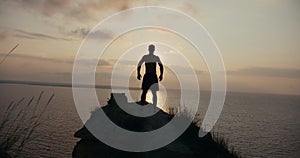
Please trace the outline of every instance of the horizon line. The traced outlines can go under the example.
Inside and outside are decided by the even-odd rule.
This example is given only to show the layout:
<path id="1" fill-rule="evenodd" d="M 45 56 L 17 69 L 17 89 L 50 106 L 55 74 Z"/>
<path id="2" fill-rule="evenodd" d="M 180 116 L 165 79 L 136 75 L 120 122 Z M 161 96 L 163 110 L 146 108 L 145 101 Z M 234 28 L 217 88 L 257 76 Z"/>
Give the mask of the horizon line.
<path id="1" fill-rule="evenodd" d="M 71 83 L 52 82 L 33 81 L 7 80 L 0 80 L 0 84 L 9 84 L 26 85 L 41 86 L 58 87 L 62 87 L 73 88 L 71 87 L 80 88 L 93 88 L 93 86 L 92 85 L 84 84 L 78 84 L 74 85 Z M 129 87 L 129 88 L 122 86 L 116 86 L 112 87 L 109 85 L 96 85 L 96 83 L 94 87 L 97 89 L 114 89 L 112 88 L 118 89 L 122 89 L 137 90 L 141 90 L 141 88 L 137 87 Z M 260 94 L 264 94 L 283 95 L 289 95 L 300 96 L 300 94 L 281 93 L 260 92 L 256 92 L 240 91 L 228 91 L 228 90 L 225 92 L 234 93 L 241 93 Z M 170 90 L 180 90 L 182 89 L 168 88 Z M 211 92 L 211 90 L 201 90 L 199 91 Z"/>

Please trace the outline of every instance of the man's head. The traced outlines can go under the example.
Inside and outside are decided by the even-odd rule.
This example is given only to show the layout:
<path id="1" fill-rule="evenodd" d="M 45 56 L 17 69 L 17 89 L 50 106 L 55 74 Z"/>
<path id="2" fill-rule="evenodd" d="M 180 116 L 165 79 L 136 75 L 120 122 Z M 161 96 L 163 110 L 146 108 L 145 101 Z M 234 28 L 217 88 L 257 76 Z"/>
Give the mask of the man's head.
<path id="1" fill-rule="evenodd" d="M 152 44 L 148 46 L 148 48 L 149 54 L 153 54 L 155 50 L 155 46 Z"/>

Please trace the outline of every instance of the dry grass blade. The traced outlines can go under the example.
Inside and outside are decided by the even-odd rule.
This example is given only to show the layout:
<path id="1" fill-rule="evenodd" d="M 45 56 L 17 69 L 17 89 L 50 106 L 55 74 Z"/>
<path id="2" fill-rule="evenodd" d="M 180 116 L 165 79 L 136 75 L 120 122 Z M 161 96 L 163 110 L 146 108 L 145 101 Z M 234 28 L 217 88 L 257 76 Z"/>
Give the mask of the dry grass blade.
<path id="1" fill-rule="evenodd" d="M 32 119 L 34 119 L 37 108 L 37 107 L 39 104 L 42 97 L 44 93 L 44 91 L 42 91 L 39 96 L 33 109 L 32 115 L 33 115 Z"/>
<path id="2" fill-rule="evenodd" d="M 10 50 L 9 53 L 7 53 L 1 61 L 0 64 L 1 65 L 10 54 L 20 45 L 18 44 Z"/>
<path id="3" fill-rule="evenodd" d="M 223 148 L 227 149 L 229 153 L 233 155 L 234 157 L 238 158 L 242 158 L 241 154 L 234 149 L 234 147 L 231 147 L 229 144 L 229 140 L 225 138 L 218 133 L 217 132 L 213 132 L 212 134 L 213 140 L 223 147 Z"/>
<path id="4" fill-rule="evenodd" d="M 13 101 L 12 100 L 6 109 L 4 113 L 3 120 L 1 120 L 0 127 L 0 131 L 2 131 L 4 127 L 8 126 L 6 125 L 8 122 L 11 115 L 17 106 L 21 103 L 23 103 L 21 102 L 25 99 L 24 97 L 21 99 L 16 103 Z M 10 125 L 9 127 L 11 127 Z"/>
<path id="5" fill-rule="evenodd" d="M 44 92 L 45 91 L 42 91 L 39 96 L 37 101 L 36 104 L 39 104 L 40 101 Z"/>
<path id="6" fill-rule="evenodd" d="M 37 127 L 41 124 L 41 120 L 42 116 L 45 112 L 51 101 L 53 100 L 54 94 L 51 95 L 47 101 L 42 105 L 41 105 L 44 95 L 44 91 L 42 91 L 37 98 L 33 97 L 30 98 L 27 103 L 23 103 L 24 97 L 17 102 L 11 102 L 6 109 L 4 117 L 3 122 L 1 119 L 0 126 L 0 133 L 4 133 L 0 137 L 0 148 L 1 152 L 5 151 L 3 152 L 10 154 L 11 157 L 21 157 L 25 152 L 23 148 L 27 143 L 33 139 L 33 135 Z"/>
<path id="7" fill-rule="evenodd" d="M 53 98 L 54 96 L 54 92 L 51 97 L 49 99 L 47 103 L 48 106 L 49 104 Z"/>
<path id="8" fill-rule="evenodd" d="M 6 112 L 8 112 L 8 111 L 12 106 L 14 102 L 12 100 L 9 105 L 8 107 L 7 105 Z M 25 98 L 20 99 L 23 100 Z"/>

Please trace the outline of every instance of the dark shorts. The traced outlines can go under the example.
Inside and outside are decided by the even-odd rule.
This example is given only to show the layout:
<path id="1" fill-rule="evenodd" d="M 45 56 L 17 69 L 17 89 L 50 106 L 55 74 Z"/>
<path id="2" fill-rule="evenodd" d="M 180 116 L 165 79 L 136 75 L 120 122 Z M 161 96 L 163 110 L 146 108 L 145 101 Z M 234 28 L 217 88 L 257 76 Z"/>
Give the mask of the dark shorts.
<path id="1" fill-rule="evenodd" d="M 153 91 L 158 91 L 159 89 L 159 88 L 158 84 L 154 84 L 157 83 L 158 83 L 158 79 L 156 74 L 152 73 L 146 73 L 143 78 L 142 87 L 143 90 L 149 90 L 149 89 Z"/>

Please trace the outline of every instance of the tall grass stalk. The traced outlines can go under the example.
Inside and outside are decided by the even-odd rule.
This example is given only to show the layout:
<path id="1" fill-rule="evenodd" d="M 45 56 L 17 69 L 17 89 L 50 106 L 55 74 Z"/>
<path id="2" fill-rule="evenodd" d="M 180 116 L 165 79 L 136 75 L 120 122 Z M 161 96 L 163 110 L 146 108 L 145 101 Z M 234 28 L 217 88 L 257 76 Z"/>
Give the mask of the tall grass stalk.
<path id="1" fill-rule="evenodd" d="M 4 62 L 9 55 L 20 45 L 18 44 L 10 50 L 4 57 L 0 62 L 0 65 Z"/>
<path id="2" fill-rule="evenodd" d="M 10 155 L 8 157 L 22 157 L 22 153 L 24 153 L 24 149 L 25 145 L 34 139 L 32 136 L 37 127 L 41 125 L 41 117 L 43 116 L 51 102 L 55 94 L 52 94 L 49 98 L 45 100 L 47 102 L 42 103 L 44 96 L 44 91 L 42 91 L 37 98 L 31 97 L 28 102 L 25 102 L 25 96 L 16 102 L 12 101 L 3 112 L 0 122 L 0 157 L 4 155 Z"/>
<path id="3" fill-rule="evenodd" d="M 171 107 L 167 108 L 167 113 L 171 114 L 172 115 L 177 115 L 182 118 L 189 119 L 196 125 L 199 127 L 201 126 L 202 120 L 199 113 L 196 113 L 195 117 L 193 119 L 192 117 L 192 113 L 188 110 L 189 109 L 185 106 L 181 107 Z M 224 149 L 225 149 L 234 157 L 238 158 L 242 158 L 241 154 L 232 146 L 229 145 L 229 140 L 227 139 L 223 136 L 217 132 L 211 132 L 212 134 L 212 139 Z"/>
<path id="4" fill-rule="evenodd" d="M 217 132 L 212 132 L 212 137 L 215 142 L 216 142 L 225 149 L 227 149 L 230 154 L 237 158 L 242 158 L 241 154 L 232 146 L 229 145 L 229 140 L 227 139 L 223 136 L 222 136 Z"/>

